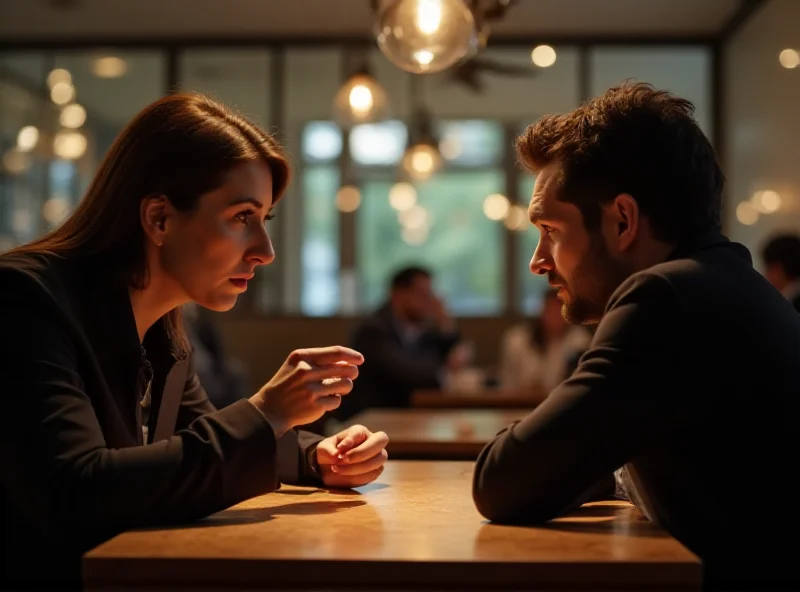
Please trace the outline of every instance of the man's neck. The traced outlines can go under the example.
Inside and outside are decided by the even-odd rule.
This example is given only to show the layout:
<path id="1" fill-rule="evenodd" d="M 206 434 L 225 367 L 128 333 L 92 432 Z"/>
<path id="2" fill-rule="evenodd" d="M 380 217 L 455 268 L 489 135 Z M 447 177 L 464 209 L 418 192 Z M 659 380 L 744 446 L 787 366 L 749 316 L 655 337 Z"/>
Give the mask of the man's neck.
<path id="1" fill-rule="evenodd" d="M 645 248 L 639 249 L 634 253 L 630 259 L 634 272 L 642 271 L 667 260 L 674 251 L 676 247 L 676 245 L 654 240 L 650 240 Z"/>

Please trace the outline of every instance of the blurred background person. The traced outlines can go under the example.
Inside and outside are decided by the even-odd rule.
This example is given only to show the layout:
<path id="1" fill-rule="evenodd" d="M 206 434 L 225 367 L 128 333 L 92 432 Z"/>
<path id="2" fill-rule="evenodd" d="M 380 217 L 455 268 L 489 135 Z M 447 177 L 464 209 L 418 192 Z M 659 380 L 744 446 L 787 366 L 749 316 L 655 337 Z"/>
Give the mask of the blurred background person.
<path id="1" fill-rule="evenodd" d="M 590 343 L 592 335 L 587 328 L 581 325 L 570 325 L 563 317 L 556 290 L 551 290 L 545 293 L 540 314 L 525 322 L 513 326 L 507 330 L 502 339 L 499 368 L 499 386 L 503 388 L 516 389 L 536 389 L 547 393 L 569 375 L 577 364 L 577 360 Z"/>
<path id="2" fill-rule="evenodd" d="M 228 355 L 219 329 L 214 320 L 210 311 L 194 303 L 184 305 L 184 318 L 185 328 L 193 349 L 193 358 L 199 379 L 214 406 L 221 409 L 241 399 L 248 398 L 252 393 L 252 386 L 248 370 L 241 361 Z"/>
<path id="3" fill-rule="evenodd" d="M 764 274 L 773 286 L 777 289 L 792 303 L 796 310 L 800 313 L 800 235 L 791 233 L 785 233 L 774 236 L 767 241 L 762 250 L 762 258 L 765 268 Z"/>
<path id="4" fill-rule="evenodd" d="M 392 278 L 388 301 L 372 314 L 364 318 L 355 328 L 350 343 L 362 352 L 366 361 L 360 369 L 358 388 L 353 390 L 349 396 L 342 399 L 342 404 L 334 415 L 341 422 L 365 409 L 375 407 L 408 408 L 411 393 L 416 389 L 429 388 L 441 388 L 446 384 L 448 375 L 462 370 L 470 362 L 470 346 L 463 342 L 453 320 L 448 314 L 444 303 L 433 291 L 431 271 L 421 266 L 410 266 L 397 271 Z"/>

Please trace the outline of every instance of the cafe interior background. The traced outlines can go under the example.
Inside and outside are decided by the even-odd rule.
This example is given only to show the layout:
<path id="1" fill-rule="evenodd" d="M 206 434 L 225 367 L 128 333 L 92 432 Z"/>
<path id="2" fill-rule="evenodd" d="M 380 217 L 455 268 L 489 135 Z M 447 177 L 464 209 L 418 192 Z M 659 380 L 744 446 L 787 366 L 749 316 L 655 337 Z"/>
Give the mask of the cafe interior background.
<path id="1" fill-rule="evenodd" d="M 204 91 L 241 111 L 278 136 L 294 163 L 295 179 L 270 228 L 277 253 L 275 264 L 259 270 L 254 283 L 231 312 L 214 316 L 230 354 L 243 362 L 256 385 L 268 380 L 293 348 L 345 343 L 357 319 L 381 304 L 390 273 L 405 263 L 420 262 L 434 270 L 436 285 L 466 339 L 474 345 L 474 365 L 490 370 L 496 363 L 497 345 L 505 329 L 539 310 L 547 280 L 532 275 L 527 266 L 538 236 L 524 214 L 534 180 L 515 163 L 513 138 L 545 113 L 567 111 L 627 78 L 648 82 L 694 101 L 699 124 L 715 145 L 727 176 L 724 218 L 725 234 L 749 247 L 757 260 L 762 242 L 776 230 L 796 229 L 800 220 L 800 168 L 797 161 L 800 94 L 800 3 L 795 0 L 483 0 L 468 3 L 483 24 L 477 53 L 437 72 L 426 73 L 465 51 L 455 2 L 441 2 L 442 50 L 438 55 L 420 55 L 402 39 L 389 38 L 378 44 L 380 0 L 137 0 L 0 0 L 0 251 L 32 239 L 58 224 L 75 206 L 117 132 L 146 104 L 175 89 Z"/>

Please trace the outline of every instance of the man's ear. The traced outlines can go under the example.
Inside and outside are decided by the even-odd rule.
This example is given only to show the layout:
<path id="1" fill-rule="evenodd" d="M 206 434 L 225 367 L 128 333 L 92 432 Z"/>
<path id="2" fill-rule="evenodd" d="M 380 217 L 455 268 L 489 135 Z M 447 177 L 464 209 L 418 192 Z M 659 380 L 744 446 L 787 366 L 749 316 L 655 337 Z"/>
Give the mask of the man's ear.
<path id="1" fill-rule="evenodd" d="M 614 238 L 617 244 L 617 248 L 620 252 L 624 252 L 631 248 L 637 237 L 641 226 L 640 211 L 637 201 L 630 194 L 624 193 L 618 195 L 613 201 L 608 211 L 612 218 Z"/>
<path id="2" fill-rule="evenodd" d="M 162 195 L 153 195 L 143 198 L 140 205 L 140 220 L 146 237 L 154 244 L 159 247 L 163 246 L 168 212 L 168 204 L 166 196 Z"/>

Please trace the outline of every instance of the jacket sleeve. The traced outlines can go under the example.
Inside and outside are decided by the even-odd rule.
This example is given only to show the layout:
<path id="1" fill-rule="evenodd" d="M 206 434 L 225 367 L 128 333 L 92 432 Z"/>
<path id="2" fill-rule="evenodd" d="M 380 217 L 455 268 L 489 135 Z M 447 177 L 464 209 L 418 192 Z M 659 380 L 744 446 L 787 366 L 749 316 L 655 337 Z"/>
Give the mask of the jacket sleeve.
<path id="1" fill-rule="evenodd" d="M 275 490 L 279 486 L 275 438 L 268 422 L 252 404 L 245 400 L 217 412 L 203 402 L 191 406 L 198 412 L 209 410 L 175 432 L 174 437 L 145 446 L 120 449 L 109 449 L 89 395 L 85 391 L 81 372 L 88 360 L 80 359 L 64 321 L 37 310 L 28 310 L 18 301 L 10 305 L 6 297 L 0 310 L 0 324 L 4 329 L 0 344 L 0 396 L 8 421 L 0 432 L 0 469 L 6 494 L 48 538 L 86 548 L 114 534 L 133 527 L 199 518 L 254 496 Z M 199 401 L 201 388 L 192 376 L 193 394 Z"/>
<path id="2" fill-rule="evenodd" d="M 309 432 L 294 430 L 288 430 L 278 441 L 276 446 L 278 478 L 281 483 L 297 485 L 322 485 L 322 482 L 314 477 L 310 468 L 311 459 L 316 450 L 316 446 L 322 438 Z M 197 419 L 215 412 L 219 413 L 211 402 L 195 371 L 193 361 L 190 356 L 188 376 L 185 387 L 178 416 L 176 431 L 189 428 Z M 241 405 L 241 400 L 234 404 Z"/>
<path id="3" fill-rule="evenodd" d="M 176 432 L 187 428 L 197 419 L 203 416 L 217 411 L 216 407 L 212 404 L 204 388 L 201 383 L 195 367 L 194 356 L 190 356 L 187 378 L 176 423 Z"/>
<path id="4" fill-rule="evenodd" d="M 386 382 L 410 388 L 437 388 L 441 386 L 440 372 L 441 368 L 438 360 L 415 356 L 404 349 L 385 328 L 371 322 L 365 324 L 356 331 L 352 341 L 354 348 L 365 354 L 365 368 L 368 363 L 371 372 L 381 374 Z"/>
<path id="5" fill-rule="evenodd" d="M 444 332 L 437 330 L 433 330 L 430 334 L 437 348 L 439 354 L 442 360 L 445 360 L 450 352 L 461 340 L 461 333 L 456 330 Z"/>
<path id="6" fill-rule="evenodd" d="M 549 520 L 580 503 L 610 479 L 612 472 L 635 457 L 639 452 L 669 434 L 680 430 L 700 414 L 699 402 L 688 397 L 680 382 L 685 376 L 685 328 L 687 324 L 672 286 L 661 276 L 636 274 L 615 292 L 590 348 L 581 359 L 575 373 L 555 389 L 546 400 L 525 418 L 502 432 L 484 448 L 477 460 L 473 484 L 473 498 L 479 512 L 490 520 L 536 522 Z"/>

